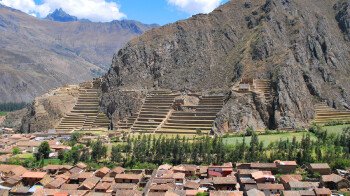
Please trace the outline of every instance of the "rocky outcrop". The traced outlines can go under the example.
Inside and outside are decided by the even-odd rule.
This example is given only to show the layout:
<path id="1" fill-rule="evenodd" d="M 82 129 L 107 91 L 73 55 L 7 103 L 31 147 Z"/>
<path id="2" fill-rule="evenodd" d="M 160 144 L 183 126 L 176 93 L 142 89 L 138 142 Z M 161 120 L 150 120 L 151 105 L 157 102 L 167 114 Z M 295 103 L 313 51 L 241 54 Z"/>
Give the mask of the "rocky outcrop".
<path id="1" fill-rule="evenodd" d="M 123 89 L 132 89 L 138 91 L 147 91 L 155 88 L 174 89 L 190 89 L 194 91 L 205 91 L 213 89 L 218 89 L 230 93 L 233 84 L 243 78 L 271 79 L 274 95 L 271 102 L 252 98 L 248 100 L 245 96 L 232 93 L 218 117 L 215 126 L 218 132 L 228 127 L 228 131 L 244 130 L 248 125 L 259 129 L 268 128 L 299 128 L 308 126 L 314 115 L 314 104 L 320 101 L 326 101 L 332 106 L 339 108 L 349 108 L 350 102 L 350 83 L 349 79 L 350 69 L 348 63 L 350 59 L 350 43 L 344 40 L 344 34 L 348 35 L 349 26 L 348 13 L 348 1 L 332 0 L 297 0 L 293 1 L 285 0 L 268 0 L 254 1 L 236 0 L 227 3 L 207 15 L 197 15 L 187 20 L 177 22 L 148 32 L 130 42 L 114 56 L 112 67 L 104 78 L 104 93 L 102 104 L 113 118 L 123 118 L 126 114 L 124 106 L 120 107 L 114 107 L 130 101 L 127 105 L 135 105 L 130 97 L 124 95 Z"/>
<path id="2" fill-rule="evenodd" d="M 63 117 L 72 110 L 77 101 L 79 93 L 79 86 L 65 86 L 51 91 L 39 97 L 37 97 L 33 103 L 27 107 L 27 111 L 21 119 L 21 127 L 19 127 L 19 132 L 25 133 L 30 132 L 37 132 L 46 131 L 55 128 L 59 123 L 62 117 Z"/>

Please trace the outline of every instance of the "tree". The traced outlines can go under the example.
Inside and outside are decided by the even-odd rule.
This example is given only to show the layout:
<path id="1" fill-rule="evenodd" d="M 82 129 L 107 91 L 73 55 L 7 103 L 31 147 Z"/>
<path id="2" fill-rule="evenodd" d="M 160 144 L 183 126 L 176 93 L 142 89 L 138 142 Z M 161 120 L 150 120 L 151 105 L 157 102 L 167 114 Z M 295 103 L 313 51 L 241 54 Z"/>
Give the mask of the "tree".
<path id="1" fill-rule="evenodd" d="M 39 160 L 45 159 L 49 158 L 49 155 L 51 151 L 49 144 L 47 141 L 43 141 L 45 142 L 42 142 L 38 148 L 38 150 L 36 154 L 35 155 L 36 159 Z"/>
<path id="2" fill-rule="evenodd" d="M 107 147 L 104 145 L 103 145 L 101 140 L 99 138 L 97 141 L 92 143 L 91 147 L 92 149 L 91 158 L 95 161 L 99 161 L 102 157 L 106 157 L 107 153 Z"/>
<path id="3" fill-rule="evenodd" d="M 123 159 L 121 151 L 121 146 L 117 145 L 119 146 L 114 146 L 112 147 L 111 156 L 111 161 L 117 163 L 122 162 Z"/>
<path id="4" fill-rule="evenodd" d="M 71 135 L 69 142 L 69 145 L 72 146 L 76 145 L 80 139 L 81 138 L 81 134 L 78 132 L 73 132 Z"/>

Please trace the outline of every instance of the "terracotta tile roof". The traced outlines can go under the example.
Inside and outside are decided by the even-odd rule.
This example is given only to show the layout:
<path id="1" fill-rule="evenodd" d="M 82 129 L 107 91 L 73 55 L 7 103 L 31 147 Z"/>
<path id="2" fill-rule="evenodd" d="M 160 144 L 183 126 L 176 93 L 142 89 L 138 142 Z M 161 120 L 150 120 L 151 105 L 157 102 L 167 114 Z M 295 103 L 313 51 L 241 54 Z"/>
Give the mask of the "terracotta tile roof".
<path id="1" fill-rule="evenodd" d="M 60 189 L 65 190 L 77 190 L 79 186 L 78 184 L 63 184 Z"/>
<path id="2" fill-rule="evenodd" d="M 17 141 L 17 146 L 20 147 L 39 147 L 41 143 L 42 142 L 34 141 L 19 141 L 18 143 Z"/>
<path id="3" fill-rule="evenodd" d="M 120 174 L 125 172 L 125 169 L 121 167 L 117 167 L 112 170 L 112 171 L 116 173 L 116 174 Z"/>
<path id="4" fill-rule="evenodd" d="M 84 172 L 84 170 L 78 167 L 74 167 L 70 169 L 69 172 L 73 174 L 74 173 L 81 173 L 83 170 Z"/>
<path id="5" fill-rule="evenodd" d="M 110 169 L 106 167 L 103 167 L 101 168 L 95 171 L 97 172 L 95 173 L 100 172 L 106 175 L 106 174 L 110 172 Z"/>
<path id="6" fill-rule="evenodd" d="M 49 176 L 50 175 L 45 175 L 43 179 L 40 180 L 40 184 L 44 186 L 45 186 L 54 180 L 54 179 Z"/>
<path id="7" fill-rule="evenodd" d="M 297 182 L 302 180 L 302 176 L 297 174 L 292 174 L 294 175 L 284 175 L 280 176 L 280 180 L 285 183 L 292 182 Z"/>
<path id="8" fill-rule="evenodd" d="M 150 187 L 150 191 L 163 191 L 172 190 L 176 187 L 175 186 L 174 184 L 152 184 Z"/>
<path id="9" fill-rule="evenodd" d="M 100 180 L 100 178 L 95 177 L 91 177 L 87 179 L 79 186 L 78 190 L 79 189 L 84 188 L 91 190 L 95 187 Z"/>
<path id="10" fill-rule="evenodd" d="M 136 180 L 141 180 L 142 176 L 141 174 L 117 174 L 115 177 L 115 179 L 121 179 Z"/>
<path id="11" fill-rule="evenodd" d="M 252 169 L 256 168 L 263 169 L 276 168 L 276 163 L 251 163 L 251 168 L 254 168 Z"/>
<path id="12" fill-rule="evenodd" d="M 100 182 L 96 185 L 95 189 L 100 190 L 106 190 L 110 188 L 112 184 L 113 183 L 107 182 Z"/>
<path id="13" fill-rule="evenodd" d="M 210 191 L 210 196 L 243 196 L 243 192 L 241 191 Z"/>
<path id="14" fill-rule="evenodd" d="M 47 174 L 46 172 L 36 172 L 29 171 L 25 172 L 22 176 L 22 178 L 33 178 L 40 179 L 44 178 Z"/>
<path id="15" fill-rule="evenodd" d="M 300 192 L 298 191 L 293 191 L 287 190 L 289 191 L 283 191 L 283 196 L 301 196 Z"/>
<path id="16" fill-rule="evenodd" d="M 115 196 L 142 196 L 142 192 L 137 190 L 119 190 L 121 191 L 117 191 L 115 194 Z"/>
<path id="17" fill-rule="evenodd" d="M 318 195 L 332 195 L 332 193 L 330 189 L 326 188 L 318 188 L 314 189 L 315 194 Z"/>
<path id="18" fill-rule="evenodd" d="M 88 168 L 86 167 L 88 166 L 84 163 L 80 162 L 76 164 L 76 166 L 82 169 Z"/>
<path id="19" fill-rule="evenodd" d="M 137 187 L 137 185 L 132 183 L 117 183 L 113 185 L 113 190 L 135 190 Z"/>
<path id="20" fill-rule="evenodd" d="M 258 190 L 284 190 L 284 186 L 281 184 L 268 184 L 258 183 L 257 186 Z"/>
<path id="21" fill-rule="evenodd" d="M 62 178 L 56 178 L 56 179 L 52 181 L 44 187 L 47 188 L 54 188 L 59 189 L 61 186 L 67 182 L 67 180 Z"/>
<path id="22" fill-rule="evenodd" d="M 254 172 L 260 171 L 256 169 L 238 169 L 237 172 L 238 174 L 243 175 L 248 175 L 253 173 Z"/>
<path id="23" fill-rule="evenodd" d="M 73 168 L 73 166 L 67 165 L 48 165 L 44 167 L 43 166 L 43 170 L 58 170 L 65 169 L 69 170 Z"/>
<path id="24" fill-rule="evenodd" d="M 64 194 L 69 195 L 79 196 L 83 196 L 87 194 L 89 192 L 86 190 L 69 190 L 53 189 L 48 189 L 44 188 L 43 190 L 44 194 L 42 195 L 47 195 L 54 196 L 63 194 L 64 196 Z"/>
<path id="25" fill-rule="evenodd" d="M 247 196 L 265 196 L 265 194 L 263 192 L 256 189 L 252 189 L 248 191 L 247 192 Z"/>
<path id="26" fill-rule="evenodd" d="M 171 183 L 175 183 L 175 179 L 171 178 L 154 178 L 152 182 L 156 184 L 160 184 Z"/>
<path id="27" fill-rule="evenodd" d="M 185 178 L 185 174 L 183 173 L 174 173 L 172 177 L 175 179 L 184 179 Z"/>
<path id="28" fill-rule="evenodd" d="M 191 189 L 193 189 L 197 190 L 199 188 L 200 184 L 196 182 L 188 181 L 184 184 L 184 187 Z"/>
<path id="29" fill-rule="evenodd" d="M 103 182 L 113 182 L 116 180 L 114 178 L 107 176 L 104 177 L 100 180 Z"/>
<path id="30" fill-rule="evenodd" d="M 213 177 L 212 180 L 213 184 L 237 184 L 237 180 L 236 177 L 232 176 L 228 177 Z"/>
<path id="31" fill-rule="evenodd" d="M 270 171 L 258 171 L 254 172 L 251 174 L 254 179 L 256 180 L 257 179 L 267 178 L 272 179 L 273 177 L 273 179 L 275 178 Z"/>
<path id="32" fill-rule="evenodd" d="M 328 163 L 312 163 L 311 165 L 310 163 L 310 168 L 313 169 L 330 169 L 330 165 L 329 167 Z"/>
<path id="33" fill-rule="evenodd" d="M 305 196 L 314 196 L 315 194 L 316 193 L 312 190 L 301 190 L 299 191 L 300 195 Z"/>
<path id="34" fill-rule="evenodd" d="M 332 174 L 328 175 L 322 175 L 322 181 L 325 182 L 332 182 L 337 183 L 343 180 L 344 180 L 344 178 L 336 174 Z"/>
<path id="35" fill-rule="evenodd" d="M 1 164 L 0 167 L 0 172 L 7 174 L 8 173 L 12 173 L 17 176 L 21 176 L 22 175 L 29 170 L 27 170 L 27 169 L 22 166 L 14 165 L 9 165 Z"/>
<path id="36" fill-rule="evenodd" d="M 299 181 L 301 182 L 290 182 L 288 183 L 291 188 L 315 188 L 319 187 L 319 182 L 308 182 L 302 181 L 304 182 Z"/>
<path id="37" fill-rule="evenodd" d="M 78 178 L 79 179 L 86 179 L 94 177 L 94 176 L 93 172 L 81 172 L 83 173 L 79 173 Z"/>

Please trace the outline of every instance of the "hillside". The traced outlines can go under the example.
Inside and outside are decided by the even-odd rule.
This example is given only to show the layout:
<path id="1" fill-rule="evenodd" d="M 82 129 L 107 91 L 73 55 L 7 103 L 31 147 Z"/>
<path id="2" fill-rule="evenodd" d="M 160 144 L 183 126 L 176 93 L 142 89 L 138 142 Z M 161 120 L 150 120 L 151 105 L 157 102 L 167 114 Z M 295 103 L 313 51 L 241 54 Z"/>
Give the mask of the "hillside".
<path id="1" fill-rule="evenodd" d="M 218 8 L 208 15 L 197 15 L 187 20 L 180 21 L 147 32 L 143 35 L 131 41 L 114 56 L 112 67 L 104 78 L 103 90 L 104 94 L 102 103 L 106 111 L 116 122 L 139 109 L 138 103 L 143 95 L 151 89 L 188 89 L 198 92 L 209 92 L 213 90 L 218 90 L 226 93 L 226 102 L 216 121 L 215 125 L 220 132 L 227 123 L 229 126 L 228 130 L 242 130 L 249 126 L 260 129 L 269 128 L 300 128 L 308 126 L 315 115 L 314 104 L 325 101 L 331 106 L 339 109 L 350 108 L 350 49 L 349 37 L 350 33 L 350 1 L 338 0 L 296 0 L 292 1 L 282 0 L 258 0 L 254 1 L 234 0 Z M 232 91 L 232 87 L 238 83 L 242 78 L 263 79 L 271 81 L 273 92 L 271 102 L 265 102 L 256 97 L 249 97 Z"/>
<path id="2" fill-rule="evenodd" d="M 134 21 L 122 20 L 124 21 L 114 21 L 107 23 L 95 23 L 84 20 L 80 21 L 62 22 L 50 21 L 53 20 L 72 20 L 73 16 L 65 15 L 63 10 L 59 11 L 48 16 L 48 19 L 39 19 L 26 14 L 17 10 L 0 5 L 0 97 L 0 102 L 19 102 L 23 101 L 30 102 L 37 96 L 42 94 L 50 89 L 70 83 L 77 83 L 97 77 L 106 72 L 111 63 L 111 59 L 114 53 L 130 40 L 135 37 L 152 28 L 156 27 L 156 25 L 147 25 Z"/>

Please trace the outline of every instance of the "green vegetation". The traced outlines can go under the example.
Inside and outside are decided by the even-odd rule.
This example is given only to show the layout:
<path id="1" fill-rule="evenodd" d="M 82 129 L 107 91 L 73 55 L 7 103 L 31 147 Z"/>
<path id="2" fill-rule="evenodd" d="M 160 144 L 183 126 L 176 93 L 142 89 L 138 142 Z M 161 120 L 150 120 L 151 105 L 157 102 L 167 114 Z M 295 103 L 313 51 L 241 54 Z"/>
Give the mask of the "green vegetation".
<path id="1" fill-rule="evenodd" d="M 291 140 L 295 137 L 297 141 L 301 141 L 303 137 L 308 133 L 306 132 L 288 132 L 286 133 L 274 134 L 260 135 L 258 136 L 260 141 L 263 142 L 263 143 L 265 147 L 271 144 L 272 143 L 277 142 L 281 140 L 287 140 L 287 139 Z M 227 137 L 223 139 L 223 141 L 226 145 L 230 145 L 243 142 L 243 137 L 248 144 L 251 140 L 251 136 L 246 137 L 240 136 L 227 136 Z M 316 138 L 312 133 L 310 136 L 313 141 L 317 139 Z"/>
<path id="2" fill-rule="evenodd" d="M 44 159 L 48 159 L 49 157 L 49 155 L 51 151 L 49 144 L 47 141 L 43 141 L 45 142 L 42 142 L 38 148 L 38 152 L 36 154 L 35 152 L 35 157 L 37 161 L 43 160 Z"/>
<path id="3" fill-rule="evenodd" d="M 7 112 L 9 112 L 22 109 L 25 107 L 26 107 L 27 103 L 23 102 L 19 103 L 9 102 L 5 103 L 0 103 L 0 111 Z"/>
<path id="4" fill-rule="evenodd" d="M 14 147 L 12 150 L 12 154 L 15 155 L 17 155 L 21 153 L 20 149 L 18 147 Z"/>
<path id="5" fill-rule="evenodd" d="M 1 111 L 0 112 L 0 116 L 6 116 L 7 114 L 7 112 Z"/>
<path id="6" fill-rule="evenodd" d="M 323 129 L 329 133 L 330 134 L 337 134 L 335 135 L 341 134 L 344 128 L 349 127 L 350 127 L 350 124 L 346 124 L 348 125 L 342 125 L 326 126 L 322 127 L 322 129 Z"/>

